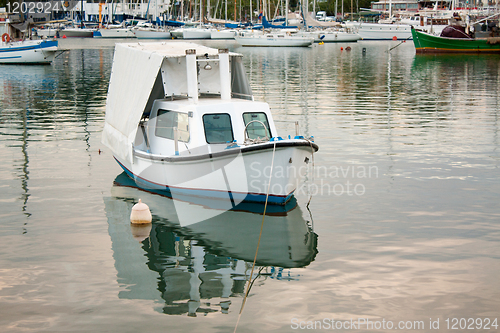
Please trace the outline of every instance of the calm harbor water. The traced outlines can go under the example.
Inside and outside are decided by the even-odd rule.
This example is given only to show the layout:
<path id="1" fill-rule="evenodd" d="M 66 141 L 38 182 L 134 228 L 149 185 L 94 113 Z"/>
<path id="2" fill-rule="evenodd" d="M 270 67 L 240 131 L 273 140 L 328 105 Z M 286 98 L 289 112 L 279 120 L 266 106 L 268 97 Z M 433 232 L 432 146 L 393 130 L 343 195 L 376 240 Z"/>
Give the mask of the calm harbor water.
<path id="1" fill-rule="evenodd" d="M 321 150 L 314 156 L 315 170 L 308 189 L 300 188 L 292 204 L 266 217 L 254 282 L 236 331 L 241 332 L 269 331 L 288 332 L 315 326 L 326 330 L 339 321 L 345 331 L 387 331 L 391 323 L 410 331 L 449 330 L 457 317 L 456 329 L 472 318 L 475 331 L 497 331 L 500 318 L 500 128 L 500 56 L 416 56 L 412 43 L 388 42 L 362 42 L 351 44 L 352 51 L 341 50 L 338 43 L 306 48 L 242 48 L 233 42 L 203 42 L 242 53 L 255 98 L 270 103 L 281 136 L 294 133 L 294 121 L 299 120 L 301 133 L 314 136 Z M 121 171 L 107 148 L 100 144 L 114 41 L 67 39 L 60 44 L 70 49 L 49 66 L 0 66 L 0 332 L 152 332 L 183 331 L 232 332 L 236 326 L 262 220 L 252 205 L 186 227 L 179 225 L 172 200 L 136 187 Z M 151 228 L 130 228 L 130 208 L 140 198 L 150 205 L 154 217 Z M 190 205 L 185 208 L 198 217 L 212 216 L 213 206 Z M 313 193 L 308 212 L 305 204 Z"/>

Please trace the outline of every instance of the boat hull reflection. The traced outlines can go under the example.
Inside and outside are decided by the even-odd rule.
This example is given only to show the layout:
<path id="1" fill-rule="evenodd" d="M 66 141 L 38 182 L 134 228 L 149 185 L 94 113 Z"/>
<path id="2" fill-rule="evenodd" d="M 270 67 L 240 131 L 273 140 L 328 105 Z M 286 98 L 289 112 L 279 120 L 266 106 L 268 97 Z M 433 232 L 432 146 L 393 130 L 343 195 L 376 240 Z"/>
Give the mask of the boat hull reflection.
<path id="1" fill-rule="evenodd" d="M 158 310 L 167 314 L 185 314 L 192 316 L 201 313 L 217 312 L 228 313 L 231 302 L 229 298 L 243 296 L 245 284 L 250 274 L 260 232 L 264 205 L 252 203 L 243 203 L 228 211 L 219 208 L 220 200 L 204 200 L 200 203 L 199 198 L 169 198 L 166 192 L 146 190 L 139 187 L 123 172 L 116 178 L 111 191 L 112 196 L 104 199 L 117 272 L 118 282 L 125 288 L 119 293 L 119 298 L 155 300 L 162 304 Z M 292 280 L 297 278 L 290 269 L 307 266 L 313 261 L 317 253 L 317 236 L 310 228 L 294 198 L 285 206 L 268 206 L 260 245 L 254 275 L 257 279 Z M 129 220 L 131 208 L 140 197 L 150 207 L 153 217 L 152 226 L 131 228 Z"/>

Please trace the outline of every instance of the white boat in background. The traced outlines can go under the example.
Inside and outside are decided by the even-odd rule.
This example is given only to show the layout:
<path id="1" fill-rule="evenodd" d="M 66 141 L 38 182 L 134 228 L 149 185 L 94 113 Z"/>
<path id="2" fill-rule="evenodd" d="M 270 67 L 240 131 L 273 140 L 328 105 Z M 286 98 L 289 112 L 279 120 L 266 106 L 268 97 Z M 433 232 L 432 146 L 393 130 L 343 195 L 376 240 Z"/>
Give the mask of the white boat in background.
<path id="1" fill-rule="evenodd" d="M 93 37 L 93 32 L 94 34 L 95 29 L 85 28 L 64 28 L 59 31 L 59 37 L 65 37 L 63 36 L 70 37 L 89 38 Z"/>
<path id="2" fill-rule="evenodd" d="M 126 27 L 123 27 L 119 28 L 101 28 L 94 31 L 93 36 L 95 38 L 136 38 L 136 36 L 132 30 L 132 29 Z"/>
<path id="3" fill-rule="evenodd" d="M 262 32 L 248 31 L 239 31 L 235 37 L 236 42 L 243 46 L 250 46 L 255 47 L 259 46 L 266 47 L 306 47 L 311 46 L 314 42 L 314 38 L 310 37 L 303 37 L 289 31 L 284 30 L 282 31 L 266 31 Z"/>
<path id="4" fill-rule="evenodd" d="M 415 28 L 422 31 L 429 33 L 429 34 L 440 35 L 443 29 L 450 25 L 458 24 L 457 22 L 463 19 L 459 16 L 459 12 L 455 12 L 455 16 L 453 16 L 453 12 L 449 11 L 427 11 L 423 10 L 416 14 L 410 15 L 401 15 L 398 21 L 402 24 L 406 24 Z"/>
<path id="5" fill-rule="evenodd" d="M 237 30 L 235 29 L 211 29 L 210 32 L 210 38 L 213 39 L 234 39 L 237 33 Z"/>
<path id="6" fill-rule="evenodd" d="M 360 35 L 363 40 L 406 40 L 412 38 L 411 29 L 411 25 L 402 24 L 378 23 L 356 22 L 347 22 L 346 25 L 349 29 L 356 31 Z"/>
<path id="7" fill-rule="evenodd" d="M 183 32 L 185 28 L 186 27 L 177 27 L 179 28 L 172 29 L 170 32 L 172 38 L 181 39 L 183 38 Z"/>
<path id="8" fill-rule="evenodd" d="M 190 27 L 188 28 L 184 28 L 183 31 L 183 39 L 210 39 L 211 37 L 211 32 L 209 29 L 201 27 Z"/>
<path id="9" fill-rule="evenodd" d="M 318 12 L 316 18 L 312 17 L 312 13 L 305 16 L 305 18 L 307 29 L 298 31 L 297 35 L 314 38 L 314 42 L 318 43 L 323 42 L 356 42 L 362 38 L 355 30 L 344 27 L 339 23 L 326 18 L 326 12 L 322 12 Z M 317 18 L 321 19 L 321 21 L 316 19 Z"/>
<path id="10" fill-rule="evenodd" d="M 163 29 L 147 28 L 137 28 L 139 29 L 134 29 L 133 32 L 138 39 L 170 39 L 171 35 L 169 31 L 161 30 Z"/>
<path id="11" fill-rule="evenodd" d="M 106 115 L 102 141 L 113 153 L 116 160 L 128 175 L 149 188 L 167 190 L 174 196 L 184 194 L 223 200 L 230 208 L 243 201 L 264 202 L 283 204 L 290 200 L 295 190 L 303 184 L 313 153 L 319 149 L 312 139 L 298 135 L 298 124 L 295 136 L 283 139 L 278 137 L 268 103 L 254 101 L 240 55 L 191 43 L 177 42 L 116 44 L 106 107 Z"/>
<path id="12" fill-rule="evenodd" d="M 42 28 L 44 29 L 39 28 L 37 29 L 36 30 L 36 35 L 40 38 L 53 38 L 57 37 L 58 33 L 61 29 L 59 28 Z"/>
<path id="13" fill-rule="evenodd" d="M 54 40 L 25 40 L 27 41 L 9 42 L 1 42 L 0 47 L 0 63 L 3 64 L 50 64 L 58 51 L 58 42 Z"/>
<path id="14" fill-rule="evenodd" d="M 353 32 L 349 32 L 341 29 L 331 28 L 333 29 L 317 29 L 299 32 L 298 35 L 305 37 L 313 38 L 315 43 L 324 42 L 356 42 L 362 38 L 358 33 Z"/>

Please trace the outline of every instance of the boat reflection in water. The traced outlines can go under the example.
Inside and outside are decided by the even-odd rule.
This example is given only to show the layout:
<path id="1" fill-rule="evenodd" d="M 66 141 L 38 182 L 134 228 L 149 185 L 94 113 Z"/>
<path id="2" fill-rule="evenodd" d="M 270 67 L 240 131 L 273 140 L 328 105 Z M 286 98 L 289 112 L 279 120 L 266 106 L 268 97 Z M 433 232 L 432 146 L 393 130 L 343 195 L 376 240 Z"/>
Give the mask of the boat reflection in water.
<path id="1" fill-rule="evenodd" d="M 168 314 L 196 316 L 201 313 L 219 312 L 228 313 L 232 297 L 243 297 L 253 262 L 262 222 L 263 204 L 242 202 L 230 211 L 217 208 L 218 200 L 210 201 L 189 197 L 171 199 L 165 192 L 142 189 L 124 173 L 116 177 L 111 193 L 112 197 L 104 199 L 117 272 L 118 282 L 123 288 L 118 297 L 125 299 L 146 299 L 158 301 L 158 311 Z M 303 217 L 294 197 L 284 206 L 271 205 L 267 207 L 262 237 L 259 248 L 254 277 L 261 281 L 268 279 L 279 280 L 292 280 L 298 278 L 288 269 L 304 267 L 313 261 L 317 252 L 317 237 Z M 129 218 L 132 206 L 140 199 L 150 207 L 153 217 L 153 223 L 146 226 L 131 226 Z M 186 214 L 176 214 L 180 210 L 188 211 L 193 224 L 186 220 Z"/>

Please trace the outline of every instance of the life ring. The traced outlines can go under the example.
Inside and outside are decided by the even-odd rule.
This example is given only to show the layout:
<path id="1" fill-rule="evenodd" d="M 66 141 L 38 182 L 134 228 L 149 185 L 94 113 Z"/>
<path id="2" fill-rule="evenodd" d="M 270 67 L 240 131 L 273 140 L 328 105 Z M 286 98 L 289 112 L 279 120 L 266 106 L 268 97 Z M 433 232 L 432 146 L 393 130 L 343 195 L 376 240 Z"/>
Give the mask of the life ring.
<path id="1" fill-rule="evenodd" d="M 2 36 L 2 42 L 10 42 L 11 39 L 8 33 L 4 33 Z"/>

